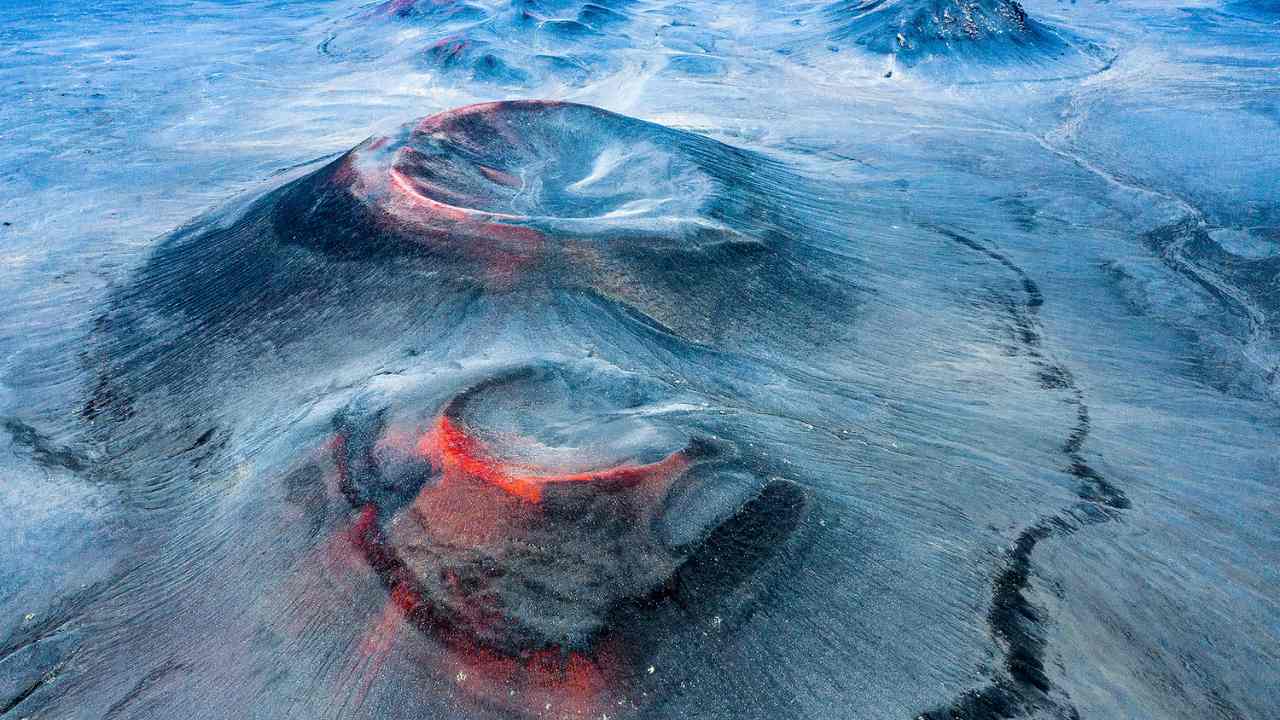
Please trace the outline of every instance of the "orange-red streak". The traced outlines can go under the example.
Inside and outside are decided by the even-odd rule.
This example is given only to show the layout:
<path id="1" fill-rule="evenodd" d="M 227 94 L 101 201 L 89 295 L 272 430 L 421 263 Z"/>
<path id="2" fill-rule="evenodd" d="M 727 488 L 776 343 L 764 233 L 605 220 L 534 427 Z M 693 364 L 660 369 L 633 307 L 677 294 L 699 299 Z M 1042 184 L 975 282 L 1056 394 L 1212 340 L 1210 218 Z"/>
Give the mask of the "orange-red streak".
<path id="1" fill-rule="evenodd" d="M 629 486 L 648 480 L 659 479 L 666 480 L 684 471 L 690 463 L 683 452 L 676 452 L 658 462 L 646 464 L 629 464 L 597 471 L 550 475 L 543 475 L 521 472 L 522 468 L 494 459 L 488 455 L 480 442 L 471 437 L 450 418 L 442 416 L 431 430 L 420 437 L 418 444 L 418 451 L 440 468 L 444 481 L 461 477 L 475 478 L 497 487 L 512 495 L 536 504 L 542 502 L 544 487 L 566 483 L 591 482 Z"/>

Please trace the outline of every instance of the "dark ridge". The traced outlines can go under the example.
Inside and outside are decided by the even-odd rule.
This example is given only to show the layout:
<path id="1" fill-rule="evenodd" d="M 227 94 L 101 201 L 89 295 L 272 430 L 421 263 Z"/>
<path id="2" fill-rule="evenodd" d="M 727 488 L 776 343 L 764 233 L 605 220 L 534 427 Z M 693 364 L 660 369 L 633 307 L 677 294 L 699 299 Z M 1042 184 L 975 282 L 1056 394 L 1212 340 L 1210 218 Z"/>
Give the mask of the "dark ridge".
<path id="1" fill-rule="evenodd" d="M 1228 282 L 1233 288 L 1243 291 L 1252 303 L 1268 313 L 1280 312 L 1280 287 L 1276 284 L 1280 275 L 1280 242 L 1272 238 L 1272 254 L 1259 257 L 1242 256 L 1230 252 L 1212 238 L 1205 226 L 1192 220 L 1170 227 L 1166 234 L 1159 230 L 1147 235 L 1148 246 L 1165 254 L 1172 250 L 1180 252 L 1183 259 L 1193 262 L 1196 266 L 1208 269 Z M 1214 293 L 1221 299 L 1230 295 Z"/>
<path id="2" fill-rule="evenodd" d="M 105 583 L 98 583 L 68 597 L 62 599 L 54 606 L 43 612 L 34 624 L 18 628 L 8 636 L 0 640 L 0 664 L 16 655 L 24 649 L 48 640 L 66 631 L 73 618 L 93 600 L 103 594 Z"/>
<path id="3" fill-rule="evenodd" d="M 1077 458 L 1072 458 L 1072 462 L 1069 468 L 1070 473 L 1082 481 L 1082 486 L 1078 493 L 1081 498 L 1114 509 L 1128 509 L 1131 505 L 1125 494 L 1085 462 Z"/>
<path id="4" fill-rule="evenodd" d="M 1094 502 L 1112 509 L 1127 509 L 1131 506 L 1126 494 L 1090 466 L 1081 451 L 1091 429 L 1091 422 L 1088 407 L 1083 401 L 1081 392 L 1075 388 L 1077 408 L 1077 422 L 1063 447 L 1070 460 L 1068 472 L 1081 481 L 1082 485 L 1078 493 L 1082 499 Z"/>
<path id="5" fill-rule="evenodd" d="M 1258 338 L 1280 335 L 1280 257 L 1280 245 L 1277 253 L 1260 257 L 1245 257 L 1227 251 L 1213 239 L 1204 223 L 1197 217 L 1190 217 L 1141 235 L 1142 242 L 1164 265 L 1207 293 L 1223 311 L 1223 332 L 1246 344 Z M 1238 382 L 1222 377 L 1222 371 L 1209 368 L 1212 363 L 1204 361 L 1204 375 L 1217 377 L 1208 382 L 1224 393 L 1239 389 Z M 1259 367 L 1264 382 L 1274 392 L 1279 366 Z M 1199 332 L 1191 331 L 1192 337 L 1202 337 Z M 1246 365 L 1250 362 L 1242 358 L 1239 365 Z"/>
<path id="6" fill-rule="evenodd" d="M 74 472 L 82 472 L 90 466 L 89 458 L 80 453 L 57 445 L 29 424 L 15 418 L 6 418 L 0 423 L 13 438 L 15 444 L 27 449 L 35 462 L 43 466 L 61 468 Z"/>
<path id="7" fill-rule="evenodd" d="M 210 428 L 185 447 L 170 455 L 171 458 L 187 454 L 199 449 L 207 444 L 211 440 L 217 428 Z M 199 458 L 195 461 L 199 464 Z M 219 443 L 220 447 L 223 443 Z"/>
<path id="8" fill-rule="evenodd" d="M 196 442 L 190 443 L 192 445 L 182 452 L 190 452 L 203 445 L 207 442 L 209 442 L 209 438 L 214 437 L 214 430 L 219 428 L 208 428 L 200 437 L 196 438 Z"/>
<path id="9" fill-rule="evenodd" d="M 1080 453 L 1091 429 L 1091 421 L 1086 407 L 1081 403 L 1077 409 L 1077 424 L 1073 429 L 1063 447 L 1064 452 L 1070 456 L 1074 456 Z"/>
<path id="10" fill-rule="evenodd" d="M 1042 292 L 1039 287 L 1024 270 L 1000 253 L 956 232 L 941 227 L 929 226 L 932 230 L 976 252 L 980 253 L 997 262 L 1017 276 L 1023 289 L 1027 296 L 1025 306 L 1030 313 L 1035 314 L 1044 302 Z"/>
<path id="11" fill-rule="evenodd" d="M 0 707 L 0 716 L 6 715 L 31 697 L 35 692 L 48 683 L 51 678 L 50 674 L 40 675 L 40 677 Z"/>
<path id="12" fill-rule="evenodd" d="M 0 681 L 10 671 L 17 670 L 19 682 L 9 684 L 18 691 L 7 697 L 0 697 L 0 716 L 5 716 L 29 701 L 37 704 L 36 693 L 60 679 L 59 672 L 75 658 L 82 635 L 77 623 L 87 607 L 101 599 L 121 578 L 119 574 L 61 597 L 31 622 L 18 627 L 6 637 L 0 638 Z M 34 718 L 39 712 L 28 712 Z"/>
<path id="13" fill-rule="evenodd" d="M 210 443 L 217 435 L 218 427 L 211 427 L 188 445 L 169 456 L 173 458 L 190 455 L 189 462 L 193 468 L 199 468 L 218 453 L 225 449 L 231 438 L 230 434 L 224 433 L 214 442 Z"/>
<path id="14" fill-rule="evenodd" d="M 946 228 L 930 227 L 935 232 L 998 263 L 1016 276 L 1025 296 L 1020 303 L 1008 298 L 997 298 L 997 303 L 1008 315 L 1034 367 L 1040 389 L 1068 394 L 1068 401 L 1076 407 L 1076 422 L 1061 448 L 1068 461 L 1066 471 L 1081 483 L 1076 492 L 1082 502 L 1059 513 L 1042 517 L 1022 531 L 1006 554 L 1004 566 L 994 580 L 988 622 L 991 635 L 1005 651 L 1004 663 L 986 687 L 967 691 L 946 706 L 919 714 L 921 720 L 1008 720 L 1040 713 L 1069 720 L 1077 720 L 1078 712 L 1064 699 L 1055 696 L 1054 687 L 1045 670 L 1046 641 L 1042 629 L 1048 618 L 1026 595 L 1031 580 L 1033 551 L 1038 543 L 1051 537 L 1071 534 L 1082 525 L 1106 522 L 1114 518 L 1112 511 L 1131 507 L 1125 493 L 1089 465 L 1082 452 L 1092 426 L 1087 404 L 1069 369 L 1047 356 L 1041 347 L 1044 333 L 1037 313 L 1044 303 L 1043 292 L 1024 270 L 1005 255 L 973 239 Z"/>
<path id="15" fill-rule="evenodd" d="M 1112 485 L 1088 464 L 1081 453 L 1091 427 L 1089 411 L 1069 369 L 1046 358 L 1040 348 L 1044 331 L 1036 316 L 1044 301 L 1043 294 L 1038 285 L 1024 270 L 1002 254 L 967 237 L 945 228 L 930 228 L 969 249 L 989 257 L 1016 275 L 1026 297 L 1021 305 L 1009 299 L 1000 303 L 1010 315 L 1018 337 L 1036 366 L 1036 374 L 1042 389 L 1070 391 L 1072 404 L 1076 405 L 1077 421 L 1062 449 L 1071 461 L 1067 471 L 1084 482 L 1080 492 L 1083 499 L 1096 501 L 1113 508 L 1128 508 L 1129 504 L 1122 491 Z"/>
<path id="16" fill-rule="evenodd" d="M 1195 271 L 1196 261 L 1218 264 L 1220 269 L 1230 270 L 1229 265 L 1235 261 L 1233 255 L 1208 249 L 1217 247 L 1199 220 L 1195 218 L 1189 218 L 1149 232 L 1141 237 L 1143 244 L 1152 251 L 1168 266 L 1206 291 L 1229 312 L 1244 317 L 1250 317 L 1249 309 L 1219 286 Z M 1268 264 L 1280 264 L 1280 260 L 1269 258 L 1258 262 L 1264 267 Z M 1246 278 L 1254 274 L 1254 268 L 1250 268 L 1243 273 Z M 1273 279 L 1280 268 L 1273 268 Z"/>
<path id="17" fill-rule="evenodd" d="M 1037 374 L 1042 389 L 1049 390 L 1066 390 L 1074 386 L 1074 378 L 1068 369 L 1056 364 L 1045 364 L 1038 369 Z"/>
<path id="18" fill-rule="evenodd" d="M 708 616 L 721 618 L 725 628 L 746 628 L 757 611 L 770 603 L 770 598 L 787 586 L 786 578 L 804 568 L 803 557 L 822 532 L 819 516 L 821 509 L 801 486 L 787 479 L 775 479 L 764 486 L 759 494 L 707 537 L 667 586 L 649 596 L 618 608 L 609 618 L 610 629 L 630 647 L 645 648 L 670 644 L 671 628 L 685 628 L 703 623 Z M 716 643 L 732 643 L 736 633 L 706 636 L 695 646 L 668 647 L 664 661 L 679 663 L 682 656 L 691 659 L 716 652 Z M 640 676 L 636 678 L 642 691 L 653 697 L 665 697 L 680 691 L 675 684 L 679 676 Z"/>
<path id="19" fill-rule="evenodd" d="M 676 593 L 682 606 L 689 610 L 698 605 L 710 605 L 717 597 L 749 581 L 779 549 L 785 545 L 801 525 L 809 508 L 809 498 L 800 486 L 788 481 L 776 480 L 769 483 L 734 516 L 711 533 L 676 576 Z M 723 558 L 736 558 L 735 562 L 724 562 Z"/>
<path id="20" fill-rule="evenodd" d="M 1032 553 L 1037 543 L 1051 535 L 1053 530 L 1042 520 L 1021 533 L 1009 553 L 1005 570 L 998 576 L 994 585 L 992 606 L 989 612 L 989 623 L 995 635 L 1003 641 L 1007 649 L 1006 667 L 1014 681 L 1021 685 L 1029 685 L 1044 693 L 1050 692 L 1051 684 L 1044 672 L 1043 658 L 1045 641 L 1038 627 L 1044 621 L 1040 610 L 1023 595 L 1029 584 Z"/>
<path id="21" fill-rule="evenodd" d="M 104 413 L 109 413 L 109 419 L 115 421 L 127 420 L 133 415 L 132 398 L 122 395 L 110 380 L 110 369 L 88 351 L 81 351 L 80 358 L 86 369 L 96 380 L 93 388 L 79 413 L 81 419 L 94 424 Z M 107 335 L 115 329 L 112 314 L 106 313 L 95 318 L 92 331 L 97 335 Z"/>
<path id="22" fill-rule="evenodd" d="M 959 60 L 966 63 L 1009 67 L 1020 66 L 1059 75 L 1076 71 L 1093 71 L 1105 65 L 1102 49 L 1033 19 L 1016 0 L 840 0 L 827 6 L 831 39 L 860 46 L 873 53 L 893 57 L 909 67 L 931 61 Z"/>
<path id="23" fill-rule="evenodd" d="M 140 679 L 122 698 L 111 705 L 103 716 L 103 720 L 112 720 L 122 716 L 133 706 L 166 677 L 176 672 L 190 669 L 190 665 L 169 661 L 153 669 Z"/>
<path id="24" fill-rule="evenodd" d="M 609 624 L 613 632 L 631 639 L 639 646 L 648 645 L 656 626 L 680 627 L 688 625 L 691 618 L 730 614 L 734 616 L 729 624 L 738 627 L 754 610 L 753 599 L 760 589 L 760 577 L 775 571 L 787 572 L 790 565 L 784 562 L 774 569 L 772 561 L 784 554 L 794 556 L 802 553 L 812 539 L 812 529 L 806 521 L 812 510 L 810 496 L 798 485 L 788 480 L 773 480 L 735 514 L 703 539 L 668 584 L 651 594 L 620 606 L 610 615 Z M 743 590 L 748 597 L 733 598 Z"/>
<path id="25" fill-rule="evenodd" d="M 946 707 L 926 711 L 918 716 L 919 720 L 1006 720 L 1025 716 L 1036 710 L 1049 711 L 1062 718 L 1075 718 L 1074 708 L 1058 706 L 1048 695 L 1053 689 L 1044 669 L 1045 638 L 1039 627 L 1044 623 L 1043 611 L 1028 599 L 1025 593 L 1030 583 L 1033 550 L 1039 542 L 1060 532 L 1070 532 L 1070 525 L 1060 517 L 1043 518 L 1022 532 L 1006 555 L 1004 567 L 993 582 L 992 603 L 987 617 L 991 633 L 1005 649 L 1004 674 L 996 676 L 988 687 L 967 691 Z"/>
<path id="26" fill-rule="evenodd" d="M 385 426 L 385 411 L 373 412 L 371 419 L 362 423 L 344 412 L 334 419 L 334 429 L 337 437 L 342 438 L 340 446 L 336 448 L 340 470 L 340 490 L 353 507 L 360 508 L 372 503 L 383 513 L 393 513 L 411 501 L 426 480 L 426 473 L 416 477 L 383 478 L 373 447 Z"/>
<path id="27" fill-rule="evenodd" d="M 916 720 L 1005 720 L 1017 717 L 1021 712 L 1021 703 L 1015 691 L 1002 682 L 998 682 L 982 689 L 966 691 L 948 708 L 927 711 L 919 715 Z"/>
<path id="28" fill-rule="evenodd" d="M 1219 715 L 1226 720 L 1245 720 L 1246 717 L 1237 706 L 1228 699 L 1222 696 L 1221 692 L 1215 688 L 1210 688 L 1207 692 L 1208 698 Z"/>

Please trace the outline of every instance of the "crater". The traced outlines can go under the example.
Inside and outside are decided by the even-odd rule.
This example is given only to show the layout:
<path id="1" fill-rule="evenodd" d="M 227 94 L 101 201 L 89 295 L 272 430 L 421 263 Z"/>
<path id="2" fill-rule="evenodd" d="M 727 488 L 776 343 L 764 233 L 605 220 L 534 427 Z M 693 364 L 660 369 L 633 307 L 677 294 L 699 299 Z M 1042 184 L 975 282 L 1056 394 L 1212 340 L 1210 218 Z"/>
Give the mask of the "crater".
<path id="1" fill-rule="evenodd" d="M 1102 48 L 1035 19 L 1015 0 L 842 0 L 828 6 L 831 39 L 859 46 L 872 53 L 891 57 L 906 67 L 926 67 L 954 72 L 964 66 L 1003 70 L 1003 75 L 1024 79 L 1082 74 L 1096 71 L 1109 62 L 1109 56 Z"/>
<path id="2" fill-rule="evenodd" d="M 275 234 L 284 241 L 350 259 L 403 255 L 427 269 L 495 289 L 523 287 L 576 288 L 630 307 L 675 334 L 705 342 L 748 328 L 755 331 L 775 321 L 796 341 L 804 341 L 814 313 L 849 310 L 848 282 L 831 282 L 821 273 L 800 271 L 816 227 L 805 228 L 803 217 L 817 217 L 813 187 L 769 158 L 697 135 L 580 104 L 531 100 L 478 104 L 436 114 L 387 136 L 371 138 L 328 166 L 283 188 L 267 202 Z"/>
<path id="3" fill-rule="evenodd" d="M 598 364 L 541 364 L 500 372 L 459 392 L 434 414 L 406 404 L 371 412 L 344 413 L 333 448 L 340 484 L 355 510 L 363 514 L 357 534 L 367 558 L 419 628 L 471 653 L 476 647 L 518 659 L 540 652 L 576 653 L 595 663 L 617 633 L 634 633 L 646 624 L 672 621 L 671 608 L 660 608 L 679 582 L 700 588 L 698 602 L 714 604 L 713 593 L 684 567 L 712 550 L 719 572 L 741 564 L 744 579 L 770 554 L 787 545 L 805 500 L 796 486 L 785 492 L 741 462 L 729 441 L 693 435 L 671 420 L 683 412 L 669 389 Z M 783 523 L 767 548 L 726 534 L 767 522 Z M 747 518 L 750 514 L 774 512 L 771 502 L 786 502 L 782 519 Z M 619 614 L 629 617 L 625 630 L 614 627 Z M 643 648 L 629 648 L 626 656 L 643 656 Z M 737 583 L 727 583 L 715 592 L 732 592 Z M 406 483 L 397 495 L 385 492 L 399 483 Z"/>

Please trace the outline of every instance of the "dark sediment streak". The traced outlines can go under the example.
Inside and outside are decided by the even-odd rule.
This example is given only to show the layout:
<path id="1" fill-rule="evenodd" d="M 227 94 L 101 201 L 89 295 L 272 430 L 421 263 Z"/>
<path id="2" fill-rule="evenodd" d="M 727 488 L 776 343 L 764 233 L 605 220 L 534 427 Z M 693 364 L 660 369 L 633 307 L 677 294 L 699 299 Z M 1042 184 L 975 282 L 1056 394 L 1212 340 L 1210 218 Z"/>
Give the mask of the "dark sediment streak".
<path id="1" fill-rule="evenodd" d="M 951 229 L 932 227 L 933 231 L 1003 266 L 1017 278 L 1024 296 L 1017 301 L 1007 297 L 1002 304 L 1014 328 L 1014 336 L 1035 367 L 1040 387 L 1047 392 L 1066 393 L 1076 410 L 1076 423 L 1061 449 L 1068 462 L 1065 471 L 1080 481 L 1076 491 L 1080 502 L 1057 513 L 1039 518 L 1023 530 L 1005 555 L 1004 566 L 994 580 L 991 604 L 987 618 L 991 634 L 1005 652 L 1003 664 L 987 686 L 964 693 L 949 705 L 922 713 L 919 717 L 929 720 L 1002 720 L 1044 713 L 1070 720 L 1079 716 L 1067 697 L 1057 692 L 1045 669 L 1046 640 L 1044 636 L 1045 612 L 1029 598 L 1035 548 L 1041 541 L 1074 533 L 1084 527 L 1118 518 L 1118 511 L 1131 507 L 1126 494 L 1090 465 L 1083 452 L 1091 426 L 1086 398 L 1068 369 L 1050 357 L 1044 347 L 1044 332 L 1038 314 L 1045 301 L 1042 291 L 1023 269 L 999 251 Z"/>

